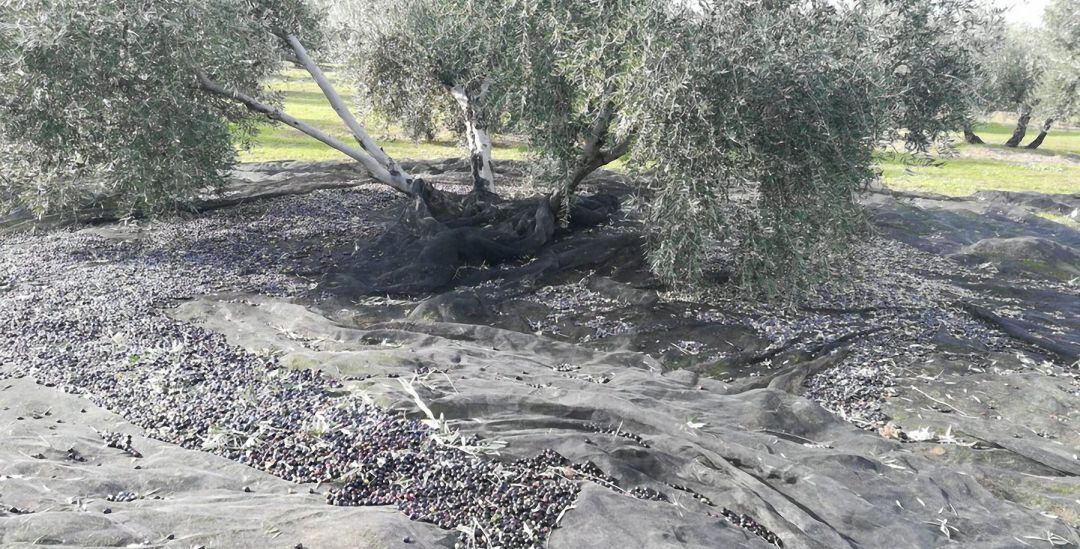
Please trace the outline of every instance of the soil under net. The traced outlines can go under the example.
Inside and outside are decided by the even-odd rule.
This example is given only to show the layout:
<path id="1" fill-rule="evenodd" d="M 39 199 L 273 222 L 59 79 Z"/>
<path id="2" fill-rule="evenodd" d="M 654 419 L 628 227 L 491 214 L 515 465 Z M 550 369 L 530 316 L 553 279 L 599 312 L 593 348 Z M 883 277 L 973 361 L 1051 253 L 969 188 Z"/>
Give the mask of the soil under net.
<path id="1" fill-rule="evenodd" d="M 460 288 L 427 299 L 365 295 L 385 290 L 394 279 L 373 280 L 384 268 L 408 269 L 431 235 L 400 230 L 402 199 L 370 185 L 310 192 L 313 185 L 340 185 L 341 171 L 309 166 L 289 174 L 275 166 L 258 173 L 281 180 L 280 196 L 186 219 L 53 230 L 2 237 L 0 248 L 0 545 L 318 547 L 666 547 L 1008 547 L 1077 545 L 1079 375 L 1074 368 L 1039 345 L 1054 340 L 1067 355 L 1076 349 L 1077 288 L 1067 282 L 1014 274 L 1025 262 L 967 269 L 953 257 L 983 253 L 975 243 L 1004 234 L 1027 233 L 1077 249 L 1080 238 L 1036 216 L 1024 218 L 1006 202 L 925 200 L 915 206 L 880 195 L 870 205 L 883 234 L 861 248 L 861 284 L 820 296 L 812 307 L 795 312 L 735 298 L 695 304 L 660 295 L 638 271 L 640 235 L 612 223 L 553 234 L 532 259 L 514 257 L 484 269 L 482 258 L 456 252 L 457 272 L 441 284 Z M 482 234 L 496 219 L 453 227 L 456 210 L 436 233 L 468 228 L 506 245 L 535 234 L 537 223 Z M 353 273 L 362 292 L 336 295 L 320 277 L 325 273 Z M 507 219 L 527 220 L 528 200 L 501 204 Z M 1011 322 L 1003 329 L 957 304 L 959 299 Z M 310 182 L 296 197 L 285 186 Z"/>
<path id="2" fill-rule="evenodd" d="M 325 291 L 348 295 L 394 294 L 419 295 L 445 290 L 461 282 L 476 282 L 489 267 L 515 261 L 533 259 L 554 243 L 574 233 L 609 221 L 619 208 L 619 199 L 611 193 L 577 197 L 570 202 L 569 222 L 560 226 L 559 204 L 555 204 L 546 196 L 507 200 L 485 192 L 457 195 L 436 190 L 429 185 L 423 185 L 424 193 L 405 206 L 399 219 L 375 242 L 358 247 L 325 278 L 323 285 Z M 596 246 L 586 244 L 579 246 L 564 246 L 554 255 L 543 256 L 544 273 L 596 260 Z M 513 279 L 537 274 L 527 269 L 501 275 Z M 606 244 L 629 244 L 629 238 Z"/>

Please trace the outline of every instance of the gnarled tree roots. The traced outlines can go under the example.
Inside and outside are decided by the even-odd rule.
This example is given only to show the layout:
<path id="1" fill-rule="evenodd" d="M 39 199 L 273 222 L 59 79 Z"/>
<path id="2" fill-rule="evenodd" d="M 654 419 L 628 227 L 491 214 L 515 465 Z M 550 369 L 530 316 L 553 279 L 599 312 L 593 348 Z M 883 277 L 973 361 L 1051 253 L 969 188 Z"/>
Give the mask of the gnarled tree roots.
<path id="1" fill-rule="evenodd" d="M 373 245 L 355 254 L 349 266 L 352 291 L 371 294 L 417 294 L 442 290 L 452 285 L 466 267 L 490 266 L 509 261 L 533 257 L 562 234 L 607 222 L 619 207 L 619 200 L 613 195 L 576 196 L 569 201 L 569 216 L 562 215 L 567 203 L 558 196 L 540 196 L 522 199 L 505 199 L 479 188 L 463 195 L 441 191 L 422 179 L 412 181 L 412 196 L 397 223 Z M 568 224 L 559 224 L 562 218 L 568 218 Z"/>

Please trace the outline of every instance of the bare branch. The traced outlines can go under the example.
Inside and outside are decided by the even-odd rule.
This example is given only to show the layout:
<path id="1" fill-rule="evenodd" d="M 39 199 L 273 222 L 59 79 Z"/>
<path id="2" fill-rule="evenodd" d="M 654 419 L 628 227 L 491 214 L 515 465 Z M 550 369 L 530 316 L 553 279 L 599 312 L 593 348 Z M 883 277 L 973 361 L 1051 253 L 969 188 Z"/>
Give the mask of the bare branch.
<path id="1" fill-rule="evenodd" d="M 403 181 L 408 179 L 407 175 L 402 171 L 400 167 L 370 136 L 363 127 L 355 118 L 344 101 L 319 67 L 311 58 L 302 44 L 296 36 L 287 34 L 284 38 L 296 55 L 297 60 L 309 73 L 318 85 L 334 110 L 367 153 L 381 165 L 391 174 L 400 173 Z"/>
<path id="2" fill-rule="evenodd" d="M 242 92 L 228 89 L 210 78 L 200 71 L 197 76 L 201 88 L 206 91 L 239 102 L 251 110 L 262 114 L 273 120 L 279 121 L 288 125 L 358 161 L 369 174 L 377 180 L 405 194 L 413 194 L 410 183 L 399 175 L 395 177 L 373 158 L 363 152 L 353 148 L 320 130 L 287 114 L 280 109 L 270 106 Z"/>

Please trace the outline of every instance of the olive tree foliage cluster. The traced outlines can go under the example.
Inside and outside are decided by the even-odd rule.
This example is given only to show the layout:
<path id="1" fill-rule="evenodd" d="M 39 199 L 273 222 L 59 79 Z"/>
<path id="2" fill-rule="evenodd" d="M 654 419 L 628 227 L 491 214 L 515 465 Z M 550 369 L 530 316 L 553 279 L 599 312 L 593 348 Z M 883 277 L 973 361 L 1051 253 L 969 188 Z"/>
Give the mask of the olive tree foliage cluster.
<path id="1" fill-rule="evenodd" d="M 825 273 L 865 226 L 855 194 L 877 177 L 872 156 L 876 147 L 901 140 L 909 151 L 921 151 L 962 123 L 974 68 L 973 53 L 961 33 L 982 21 L 966 2 L 903 2 L 861 3 L 849 8 L 805 2 L 741 3 L 709 3 L 695 19 L 676 18 L 661 42 L 652 43 L 634 73 L 651 75 L 630 92 L 639 134 L 633 152 L 636 164 L 652 168 L 649 220 L 654 227 L 650 258 L 654 269 L 671 280 L 698 278 L 709 248 L 718 240 L 729 240 L 735 248 L 734 272 L 744 285 L 773 294 L 789 294 Z"/>
<path id="2" fill-rule="evenodd" d="M 306 6 L 297 0 L 0 0 L 0 201 L 9 208 L 22 205 L 42 214 L 74 208 L 107 195 L 122 212 L 157 212 L 181 206 L 219 183 L 234 161 L 236 143 L 248 140 L 262 117 L 235 103 L 212 97 L 195 85 L 199 72 L 238 88 L 262 90 L 265 79 L 280 70 L 283 51 L 279 42 L 268 38 L 277 29 L 301 29 L 315 39 L 316 20 Z"/>
<path id="3" fill-rule="evenodd" d="M 628 67 L 642 41 L 651 39 L 648 21 L 666 9 L 663 2 L 646 0 L 409 0 L 402 2 L 379 0 L 351 0 L 335 3 L 330 9 L 331 18 L 342 31 L 342 62 L 364 98 L 379 114 L 403 124 L 414 135 L 431 135 L 441 130 L 467 131 L 469 116 L 452 92 L 456 88 L 464 92 L 478 124 L 489 132 L 510 132 L 527 137 L 535 159 L 535 174 L 545 183 L 563 189 L 561 196 L 566 200 L 588 173 L 624 155 L 629 144 L 626 135 L 619 135 L 621 94 L 631 73 Z"/>
<path id="4" fill-rule="evenodd" d="M 1063 120 L 1068 120 L 1076 117 L 1080 108 L 1080 0 L 1054 0 L 1048 6 L 1044 14 L 1045 38 L 1041 43 L 1045 58 L 1045 74 L 1037 92 L 1043 104 L 1047 105 L 1050 116 Z"/>
<path id="5" fill-rule="evenodd" d="M 1046 70 L 1045 60 L 1040 51 L 1027 40 L 1028 29 L 1013 27 L 1005 30 L 998 46 L 988 52 L 986 63 L 989 77 L 985 80 L 984 96 L 992 110 L 1032 109 L 1039 99 L 1036 94 L 1037 84 L 1042 78 Z"/>

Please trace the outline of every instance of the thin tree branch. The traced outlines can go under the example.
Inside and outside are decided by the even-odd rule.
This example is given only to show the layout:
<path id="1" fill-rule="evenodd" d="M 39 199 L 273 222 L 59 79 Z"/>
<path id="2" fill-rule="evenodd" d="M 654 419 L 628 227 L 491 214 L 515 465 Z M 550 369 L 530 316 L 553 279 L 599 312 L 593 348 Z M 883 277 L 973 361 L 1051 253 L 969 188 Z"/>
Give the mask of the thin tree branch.
<path id="1" fill-rule="evenodd" d="M 608 164 L 626 155 L 628 151 L 632 140 L 632 136 L 628 136 L 617 143 L 610 149 L 601 153 L 600 158 L 601 162 L 601 166 Z"/>
<path id="2" fill-rule="evenodd" d="M 197 76 L 200 87 L 205 91 L 239 102 L 251 110 L 288 125 L 358 161 L 369 174 L 377 180 L 405 194 L 413 194 L 411 187 L 407 182 L 393 176 L 380 164 L 372 157 L 350 146 L 318 129 L 287 114 L 280 109 L 273 107 L 239 91 L 227 89 L 200 71 Z"/>
<path id="3" fill-rule="evenodd" d="M 409 179 L 394 160 L 373 140 L 363 127 L 355 118 L 344 101 L 319 67 L 311 58 L 299 39 L 293 35 L 286 35 L 284 38 L 296 55 L 299 64 L 306 69 L 318 85 L 334 110 L 366 152 L 388 171 L 392 176 L 399 177 L 402 183 Z"/>

